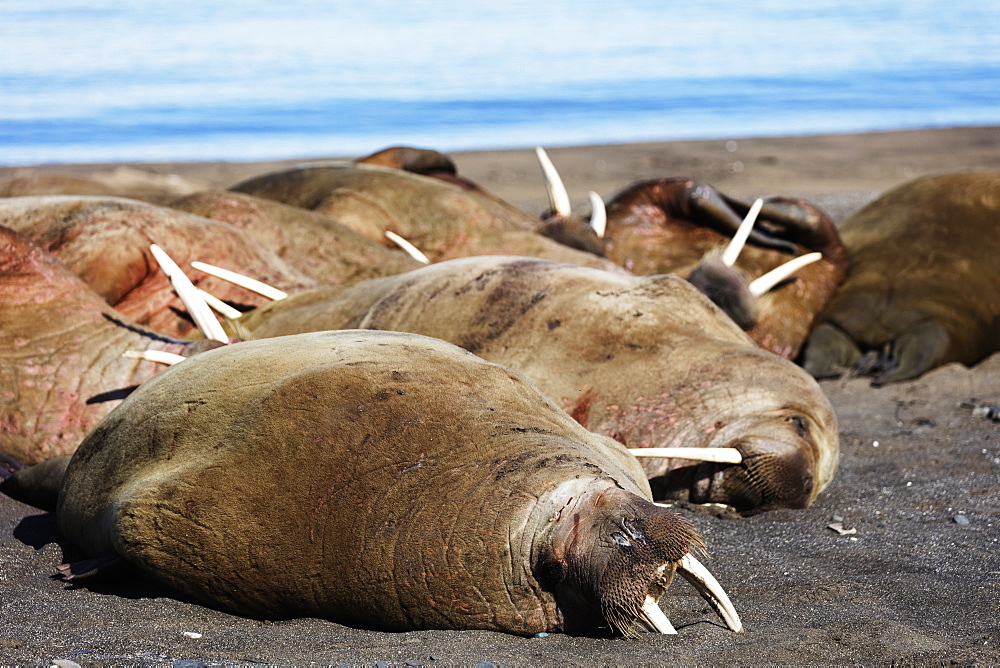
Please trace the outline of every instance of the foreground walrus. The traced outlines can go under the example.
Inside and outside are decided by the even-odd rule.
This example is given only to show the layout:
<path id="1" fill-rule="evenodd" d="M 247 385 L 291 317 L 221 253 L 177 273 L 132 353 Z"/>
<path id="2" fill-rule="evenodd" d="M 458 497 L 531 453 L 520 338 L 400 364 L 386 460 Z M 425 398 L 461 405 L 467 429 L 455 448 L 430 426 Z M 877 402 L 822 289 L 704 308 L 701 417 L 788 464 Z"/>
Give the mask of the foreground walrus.
<path id="1" fill-rule="evenodd" d="M 1000 348 L 1000 172 L 986 173 L 959 173 L 925 176 L 892 189 L 851 216 L 841 227 L 841 234 L 854 262 L 850 276 L 820 316 L 801 357 L 804 367 L 818 377 L 834 376 L 849 370 L 872 377 L 876 384 L 908 380 L 947 362 L 975 363 Z"/>
<path id="2" fill-rule="evenodd" d="M 832 478 L 838 462 L 838 434 L 832 408 L 814 380 L 799 367 L 755 346 L 750 338 L 689 284 L 674 276 L 634 277 L 531 258 L 483 257 L 448 261 L 391 277 L 305 291 L 245 314 L 233 328 L 237 336 L 267 337 L 310 331 L 356 328 L 408 331 L 448 340 L 484 358 L 520 371 L 589 430 L 613 437 L 629 447 L 735 447 L 743 454 L 743 464 L 700 463 L 677 459 L 644 460 L 656 496 L 729 504 L 745 512 L 809 505 Z"/>
<path id="3" fill-rule="evenodd" d="M 553 631 L 593 633 L 606 626 L 630 636 L 641 626 L 672 632 L 656 603 L 677 570 L 690 579 L 735 631 L 742 627 L 724 592 L 688 552 L 701 543 L 693 527 L 672 512 L 653 506 L 641 467 L 617 442 L 585 431 L 519 375 L 438 340 L 402 333 L 346 331 L 249 342 L 212 350 L 174 366 L 141 386 L 89 435 L 68 465 L 56 512 L 61 531 L 95 557 L 118 555 L 195 600 L 238 614 L 269 618 L 316 616 L 352 624 L 390 629 L 490 629 L 525 635 Z"/>

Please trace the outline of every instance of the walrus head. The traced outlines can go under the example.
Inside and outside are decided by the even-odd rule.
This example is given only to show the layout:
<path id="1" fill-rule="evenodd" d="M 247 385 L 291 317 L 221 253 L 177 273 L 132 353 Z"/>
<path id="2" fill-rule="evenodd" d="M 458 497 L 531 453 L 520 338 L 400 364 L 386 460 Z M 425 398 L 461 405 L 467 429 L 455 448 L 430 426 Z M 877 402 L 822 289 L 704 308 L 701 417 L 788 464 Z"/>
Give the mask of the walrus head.
<path id="1" fill-rule="evenodd" d="M 728 597 L 711 574 L 692 556 L 691 551 L 704 551 L 703 542 L 694 527 L 678 515 L 619 487 L 610 479 L 605 479 L 568 499 L 554 516 L 549 553 L 541 562 L 542 581 L 553 584 L 568 631 L 606 625 L 627 637 L 637 637 L 637 627 L 663 633 L 676 633 L 656 602 L 667 590 L 675 573 L 679 572 L 695 586 L 733 631 L 742 631 L 742 624 Z"/>

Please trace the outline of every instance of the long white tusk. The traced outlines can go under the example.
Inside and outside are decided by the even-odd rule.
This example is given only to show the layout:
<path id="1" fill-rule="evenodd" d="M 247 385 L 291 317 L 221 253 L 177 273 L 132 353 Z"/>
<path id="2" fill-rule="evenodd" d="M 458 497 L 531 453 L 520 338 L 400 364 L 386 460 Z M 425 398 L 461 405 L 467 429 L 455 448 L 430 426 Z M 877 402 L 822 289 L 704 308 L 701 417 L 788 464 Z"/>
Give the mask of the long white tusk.
<path id="1" fill-rule="evenodd" d="M 424 253 L 423 253 L 407 240 L 399 235 L 391 231 L 385 231 L 385 236 L 395 243 L 414 259 L 424 264 L 428 264 L 431 262 Z"/>
<path id="2" fill-rule="evenodd" d="M 724 463 L 738 464 L 742 462 L 742 456 L 738 449 L 731 448 L 675 447 L 673 448 L 641 448 L 629 449 L 630 453 L 637 457 L 672 458 L 685 459 Z"/>
<path id="3" fill-rule="evenodd" d="M 749 292 L 756 296 L 760 296 L 768 292 L 781 282 L 803 267 L 819 260 L 823 257 L 822 252 L 813 252 L 795 258 L 775 268 L 754 280 L 748 286 Z"/>
<path id="4" fill-rule="evenodd" d="M 156 244 L 152 244 L 150 248 L 151 252 L 163 271 L 169 278 L 174 289 L 204 337 L 225 343 L 229 340 L 221 325 L 209 307 L 198 293 L 196 289 L 177 264 Z"/>
<path id="5" fill-rule="evenodd" d="M 238 319 L 243 313 L 213 295 L 203 290 L 199 289 L 199 293 L 208 305 L 222 316 L 230 320 Z"/>
<path id="6" fill-rule="evenodd" d="M 544 174 L 551 208 L 558 215 L 567 216 L 571 215 L 571 206 L 569 196 L 562 180 L 555 167 L 542 147 L 536 147 L 536 153 Z"/>
<path id="7" fill-rule="evenodd" d="M 763 204 L 763 200 L 758 198 L 753 204 L 738 229 L 733 238 L 723 253 L 721 260 L 725 265 L 730 267 L 734 265 L 745 244 L 748 237 L 755 223 Z"/>
<path id="8" fill-rule="evenodd" d="M 678 634 L 667 617 L 660 608 L 655 600 L 647 594 L 640 615 L 641 619 L 653 630 L 662 634 Z"/>
<path id="9" fill-rule="evenodd" d="M 738 614 L 728 596 L 716 579 L 696 558 L 688 554 L 683 557 L 677 570 L 699 593 L 713 608 L 726 624 L 729 629 L 735 632 L 743 632 L 743 626 Z"/>
<path id="10" fill-rule="evenodd" d="M 603 239 L 606 232 L 607 214 L 605 205 L 600 195 L 594 191 L 590 191 L 589 196 L 592 208 L 592 212 L 590 220 L 590 224 L 599 238 Z"/>
<path id="11" fill-rule="evenodd" d="M 122 357 L 133 359 L 137 359 L 171 366 L 183 361 L 188 358 L 177 354 L 164 351 L 150 350 L 145 351 L 127 351 L 123 353 Z"/>
<path id="12" fill-rule="evenodd" d="M 288 293 L 257 280 L 230 270 L 225 269 L 201 262 L 196 261 L 191 263 L 191 266 L 205 273 L 227 281 L 273 300 L 280 300 L 288 297 Z"/>

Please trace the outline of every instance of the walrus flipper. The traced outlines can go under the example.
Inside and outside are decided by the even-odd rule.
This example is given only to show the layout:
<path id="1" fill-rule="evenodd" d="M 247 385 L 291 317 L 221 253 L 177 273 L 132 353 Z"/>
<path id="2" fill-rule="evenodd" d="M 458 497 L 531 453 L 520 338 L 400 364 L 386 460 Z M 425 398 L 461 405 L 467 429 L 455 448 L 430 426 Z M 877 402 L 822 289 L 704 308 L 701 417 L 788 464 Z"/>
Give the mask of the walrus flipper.
<path id="1" fill-rule="evenodd" d="M 69 455 L 51 458 L 33 466 L 24 466 L 6 475 L 0 484 L 0 491 L 14 499 L 41 509 L 51 511 L 55 510 L 56 502 L 65 472 L 71 458 Z M 1 467 L 6 474 L 8 468 Z"/>
<path id="2" fill-rule="evenodd" d="M 815 328 L 807 340 L 800 361 L 802 367 L 816 378 L 826 378 L 842 376 L 846 371 L 855 368 L 863 356 L 859 346 L 845 331 L 830 323 L 823 323 Z"/>
<path id="3" fill-rule="evenodd" d="M 122 557 L 118 555 L 109 555 L 101 557 L 87 559 L 58 565 L 56 576 L 64 581 L 76 583 L 87 580 L 106 577 L 120 572 L 124 568 L 130 568 L 128 562 Z"/>
<path id="4" fill-rule="evenodd" d="M 926 320 L 912 326 L 900 333 L 892 343 L 885 364 L 873 375 L 872 384 L 879 385 L 912 379 L 941 364 L 951 346 L 951 338 L 949 332 L 940 322 L 933 320 Z"/>

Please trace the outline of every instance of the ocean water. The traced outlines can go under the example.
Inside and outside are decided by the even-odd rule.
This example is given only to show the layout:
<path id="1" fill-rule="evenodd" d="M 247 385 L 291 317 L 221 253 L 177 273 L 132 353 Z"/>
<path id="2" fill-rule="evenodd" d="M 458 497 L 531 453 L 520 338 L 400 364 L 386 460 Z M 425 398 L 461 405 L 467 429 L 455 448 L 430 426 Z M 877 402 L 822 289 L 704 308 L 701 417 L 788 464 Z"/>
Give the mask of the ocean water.
<path id="1" fill-rule="evenodd" d="M 901 129 L 963 125 L 1000 125 L 1000 4 L 995 0 L 756 0 L 649 1 L 519 0 L 488 4 L 439 0 L 293 1 L 129 0 L 0 0 L 0 165 L 63 162 L 268 159 L 362 154 L 399 143 L 451 150 Z"/>

